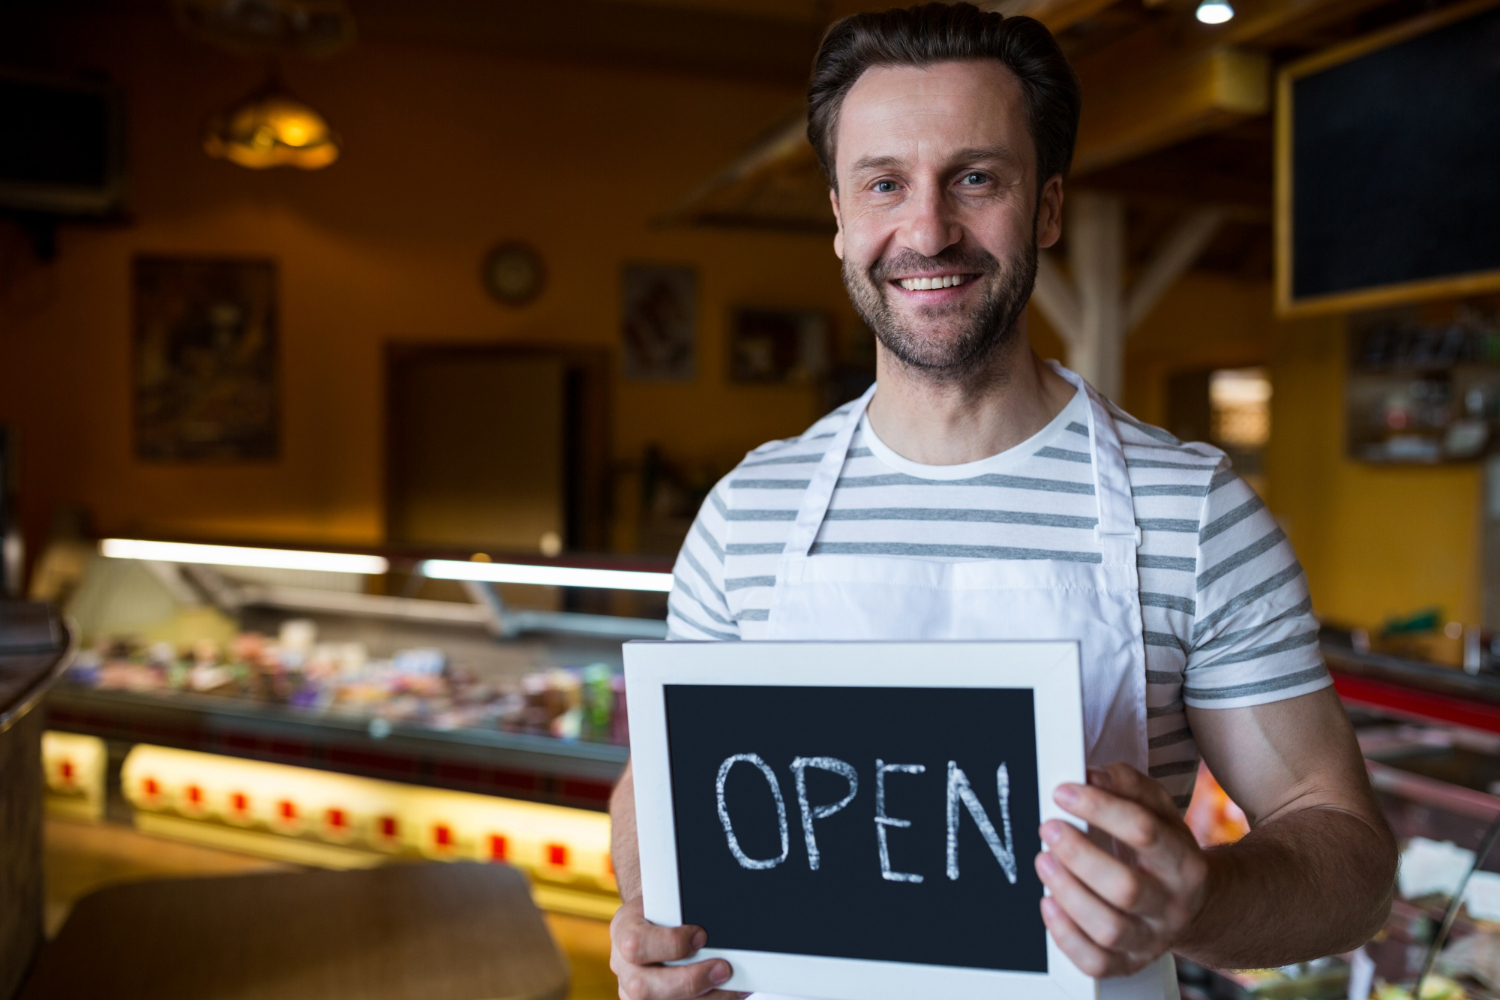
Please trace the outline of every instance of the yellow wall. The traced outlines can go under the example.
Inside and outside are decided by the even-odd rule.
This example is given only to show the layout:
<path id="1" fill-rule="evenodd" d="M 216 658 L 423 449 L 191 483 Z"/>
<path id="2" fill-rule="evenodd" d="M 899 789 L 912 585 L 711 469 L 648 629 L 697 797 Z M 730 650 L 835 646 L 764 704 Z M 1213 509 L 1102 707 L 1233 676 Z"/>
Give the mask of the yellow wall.
<path id="1" fill-rule="evenodd" d="M 1273 315 L 1270 286 L 1192 274 L 1172 290 L 1131 337 L 1128 349 L 1126 406 L 1139 417 L 1157 424 L 1166 422 L 1166 379 L 1172 372 L 1214 366 L 1269 365 L 1273 381 L 1272 435 L 1266 458 L 1267 502 L 1292 541 L 1306 570 L 1317 613 L 1332 622 L 1378 627 L 1387 618 L 1437 605 L 1448 619 L 1479 621 L 1481 472 L 1477 465 L 1424 466 L 1377 466 L 1350 460 L 1345 454 L 1344 386 L 1347 336 L 1344 317 L 1279 322 Z"/>
<path id="2" fill-rule="evenodd" d="M 1379 466 L 1351 461 L 1344 456 L 1345 419 L 1342 399 L 1348 337 L 1341 317 L 1278 324 L 1270 358 L 1274 381 L 1272 442 L 1268 455 L 1269 502 L 1295 546 L 1307 571 L 1317 611 L 1329 620 L 1374 627 L 1389 617 L 1437 605 L 1447 618 L 1474 624 L 1480 616 L 1480 540 L 1481 468 L 1474 463 L 1445 466 Z"/>
<path id="3" fill-rule="evenodd" d="M 130 224 L 63 229 L 55 263 L 32 262 L 18 231 L 0 228 L 0 423 L 19 427 L 24 451 L 21 497 L 29 539 L 39 541 L 55 504 L 83 504 L 103 532 L 368 543 L 382 539 L 383 348 L 391 340 L 616 344 L 620 269 L 626 261 L 687 263 L 699 270 L 700 346 L 697 378 L 677 384 L 619 383 L 613 396 L 615 458 L 630 460 L 655 441 L 671 456 L 726 465 L 763 440 L 798 433 L 817 416 L 818 398 L 808 387 L 733 387 L 726 382 L 725 329 L 731 307 L 744 304 L 828 309 L 846 330 L 851 317 L 828 240 L 818 237 L 657 229 L 650 220 L 729 160 L 798 99 L 795 91 L 743 83 L 520 61 L 464 51 L 364 42 L 326 61 L 289 64 L 286 84 L 326 115 L 345 139 L 346 155 L 325 171 L 251 171 L 204 156 L 198 136 L 204 119 L 260 84 L 262 68 L 189 40 L 162 17 L 90 17 L 56 43 L 58 64 L 104 71 L 127 90 L 130 130 Z M 135 254 L 273 256 L 279 263 L 283 427 L 281 460 L 261 465 L 142 464 L 133 456 L 130 421 L 130 261 Z M 478 280 L 482 254 L 501 239 L 523 239 L 540 248 L 551 280 L 540 301 L 516 311 L 490 301 Z"/>

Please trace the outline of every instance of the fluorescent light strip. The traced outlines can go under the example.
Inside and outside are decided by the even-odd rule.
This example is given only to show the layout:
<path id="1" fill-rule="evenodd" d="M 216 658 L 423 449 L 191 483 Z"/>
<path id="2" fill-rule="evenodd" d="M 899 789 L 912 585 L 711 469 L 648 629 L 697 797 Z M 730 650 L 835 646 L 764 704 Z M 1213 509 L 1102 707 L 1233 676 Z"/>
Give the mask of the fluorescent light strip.
<path id="1" fill-rule="evenodd" d="M 164 562 L 304 570 L 374 575 L 387 573 L 389 562 L 381 556 L 155 541 L 110 538 L 100 541 L 100 553 L 106 557 Z"/>
<path id="2" fill-rule="evenodd" d="M 500 583 L 544 585 L 663 592 L 672 590 L 672 574 L 668 573 L 525 564 L 517 564 L 446 560 L 425 560 L 418 571 L 429 578 Z"/>

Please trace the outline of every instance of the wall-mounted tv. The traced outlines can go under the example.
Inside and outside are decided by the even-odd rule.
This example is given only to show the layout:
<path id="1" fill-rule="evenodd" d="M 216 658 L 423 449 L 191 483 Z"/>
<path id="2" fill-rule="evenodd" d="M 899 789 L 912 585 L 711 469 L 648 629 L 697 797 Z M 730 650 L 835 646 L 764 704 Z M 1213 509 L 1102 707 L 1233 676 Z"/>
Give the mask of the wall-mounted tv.
<path id="1" fill-rule="evenodd" d="M 1500 0 L 1476 0 L 1452 5 L 1386 31 L 1336 47 L 1288 66 L 1279 76 L 1276 131 L 1277 306 L 1283 315 L 1368 309 L 1429 299 L 1467 296 L 1500 289 L 1500 19 Z"/>
<path id="2" fill-rule="evenodd" d="M 104 83 L 40 76 L 0 67 L 0 121 L 5 122 L 5 140 L 0 143 L 0 212 L 21 212 L 55 216 L 104 216 L 120 208 L 124 193 L 124 148 L 123 103 L 118 90 Z"/>

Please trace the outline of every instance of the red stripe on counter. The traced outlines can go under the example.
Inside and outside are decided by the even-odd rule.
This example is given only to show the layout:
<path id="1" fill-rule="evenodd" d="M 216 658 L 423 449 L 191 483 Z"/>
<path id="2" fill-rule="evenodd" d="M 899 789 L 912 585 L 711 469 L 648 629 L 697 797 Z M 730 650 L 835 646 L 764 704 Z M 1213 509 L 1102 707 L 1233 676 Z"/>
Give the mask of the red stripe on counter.
<path id="1" fill-rule="evenodd" d="M 1416 719 L 1446 722 L 1500 734 L 1500 706 L 1416 689 L 1403 685 L 1351 675 L 1331 670 L 1335 690 L 1345 702 L 1383 709 Z"/>

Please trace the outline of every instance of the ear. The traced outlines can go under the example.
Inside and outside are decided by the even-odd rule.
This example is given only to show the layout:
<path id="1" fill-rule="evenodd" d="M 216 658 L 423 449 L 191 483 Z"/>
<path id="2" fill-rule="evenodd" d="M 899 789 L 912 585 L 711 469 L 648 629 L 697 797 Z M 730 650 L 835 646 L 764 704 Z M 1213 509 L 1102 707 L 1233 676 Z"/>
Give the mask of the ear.
<path id="1" fill-rule="evenodd" d="M 837 257 L 842 260 L 844 256 L 844 250 L 843 246 L 844 234 L 840 209 L 837 192 L 834 188 L 830 188 L 829 195 L 831 205 L 837 228 L 833 243 L 834 251 Z"/>
<path id="2" fill-rule="evenodd" d="M 1054 174 L 1046 181 L 1040 194 L 1037 216 L 1037 230 L 1036 239 L 1038 248 L 1050 248 L 1060 239 L 1062 228 L 1063 182 L 1061 174 Z"/>

